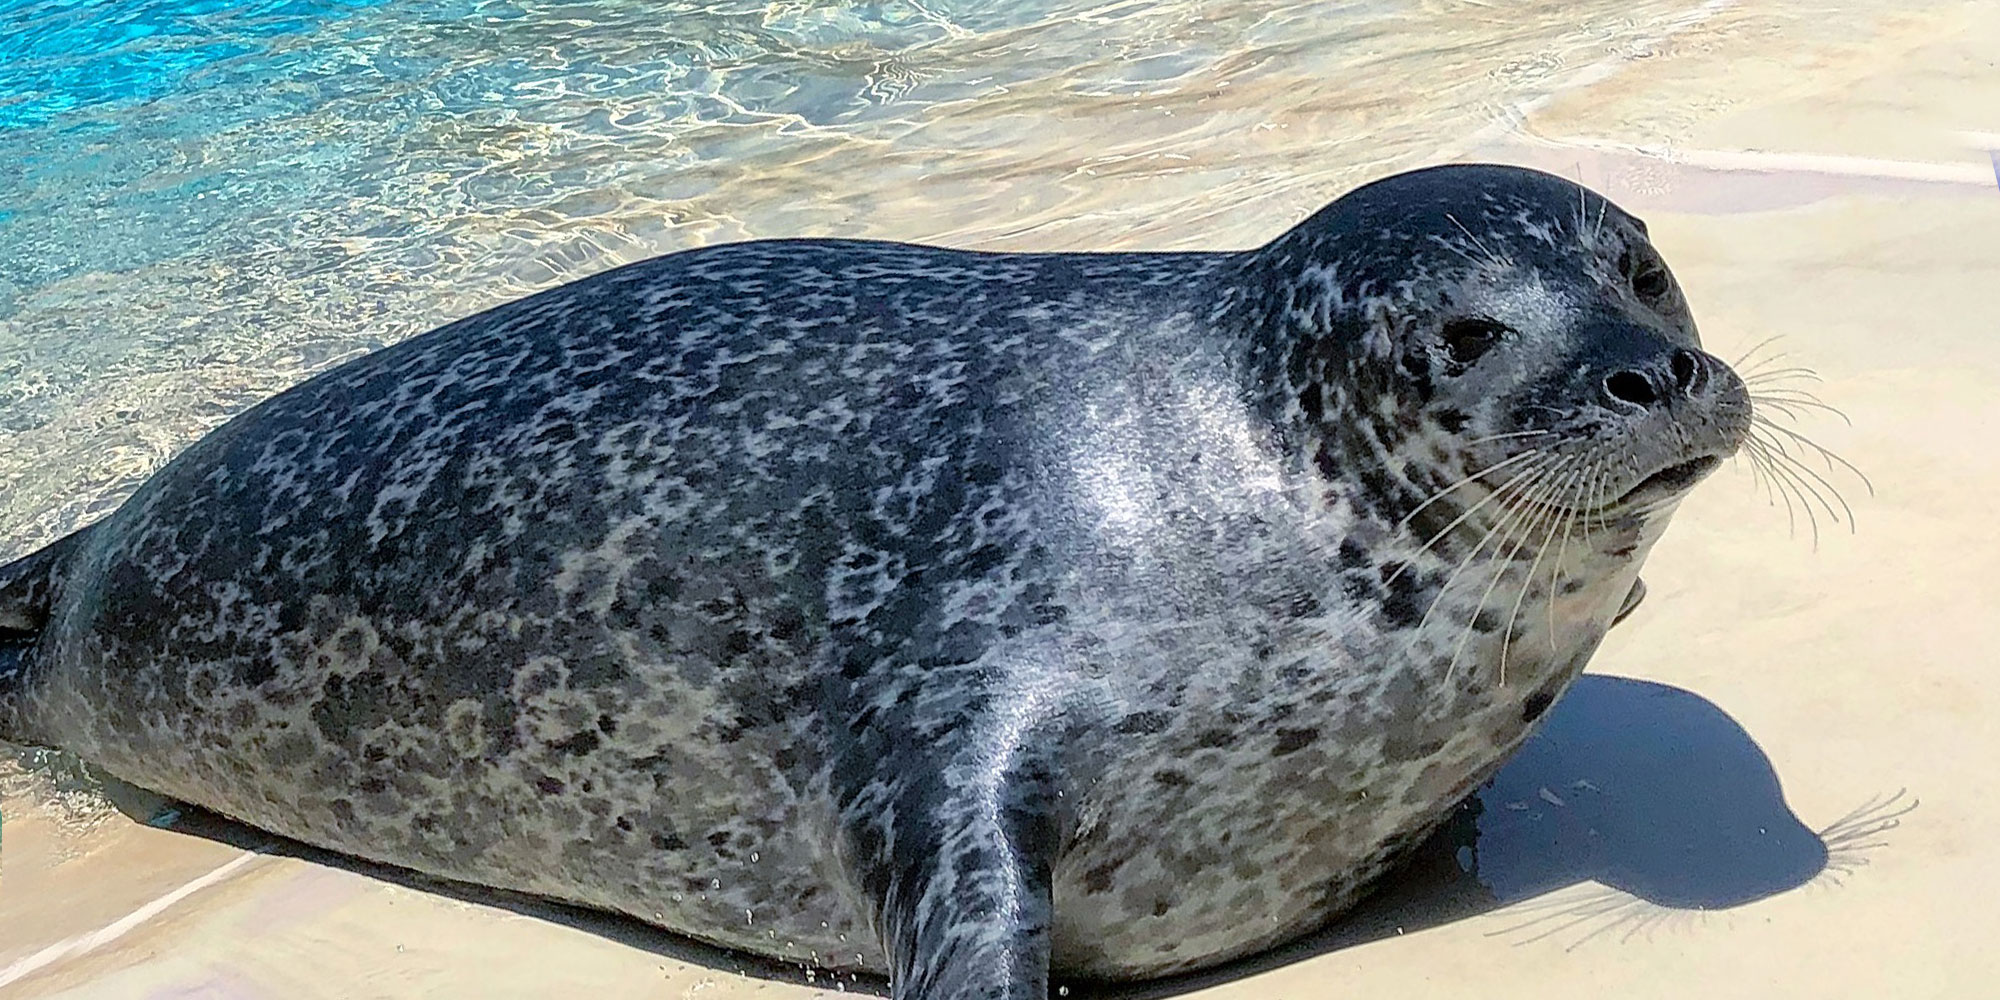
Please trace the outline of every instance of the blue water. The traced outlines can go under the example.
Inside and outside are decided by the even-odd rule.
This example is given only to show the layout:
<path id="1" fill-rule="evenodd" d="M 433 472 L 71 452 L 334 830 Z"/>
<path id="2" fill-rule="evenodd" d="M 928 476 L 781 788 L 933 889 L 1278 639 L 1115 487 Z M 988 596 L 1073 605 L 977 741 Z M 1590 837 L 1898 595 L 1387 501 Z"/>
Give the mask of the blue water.
<path id="1" fill-rule="evenodd" d="M 11 29 L 0 41 L 0 128 L 48 126 L 67 113 L 158 99 L 186 86 L 202 71 L 234 59 L 269 51 L 265 40 L 300 34 L 379 1 L 239 3 L 228 0 L 201 0 L 140 3 L 99 3 L 46 0 L 0 4 L 0 21 Z"/>
<path id="2" fill-rule="evenodd" d="M 0 128 L 47 127 L 69 114 L 127 105 L 198 91 L 259 83 L 325 82 L 328 65 L 298 50 L 347 43 L 360 46 L 383 35 L 381 22 L 343 23 L 387 0 L 110 0 L 106 2 L 7 0 L 0 9 Z M 665 65 L 689 63 L 688 55 L 712 58 L 781 49 L 785 44 L 810 46 L 862 41 L 893 49 L 933 40 L 948 30 L 986 31 L 1048 15 L 1052 4 L 1016 1 L 1007 3 L 829 4 L 791 19 L 771 19 L 771 5 L 740 3 L 622 5 L 634 16 L 680 25 L 686 31 L 650 61 Z M 578 14 L 604 26 L 620 4 L 563 5 L 456 1 L 397 4 L 380 15 L 404 24 L 436 26 L 438 33 L 483 29 L 491 42 L 507 40 L 506 25 L 554 21 L 576 27 Z M 435 71 L 439 61 L 423 51 L 432 39 L 417 37 L 368 58 L 382 83 Z M 514 60 L 456 80 L 458 97 L 481 103 L 504 99 L 524 61 Z M 612 88 L 647 74 L 647 66 L 604 67 L 582 89 Z"/>
<path id="3" fill-rule="evenodd" d="M 302 212 L 316 199 L 364 193 L 402 166 L 415 167 L 440 149 L 412 150 L 400 139 L 432 131 L 440 120 L 473 127 L 598 127 L 606 134 L 644 130 L 674 119 L 718 123 L 786 113 L 821 125 L 853 120 L 882 105 L 879 84 L 824 57 L 842 45 L 892 53 L 957 32 L 989 31 L 1039 14 L 1035 3 L 965 3 L 966 11 L 940 12 L 940 4 L 878 3 L 801 7 L 786 17 L 763 3 L 528 3 L 439 0 L 385 4 L 380 0 L 100 0 L 0 0 L 0 166 L 0 223 L 118 219 L 116 230 L 94 239 L 59 227 L 62 241 L 15 235 L 27 252 L 1 256 L 16 294 L 91 269 L 125 270 L 177 253 L 250 215 Z"/>

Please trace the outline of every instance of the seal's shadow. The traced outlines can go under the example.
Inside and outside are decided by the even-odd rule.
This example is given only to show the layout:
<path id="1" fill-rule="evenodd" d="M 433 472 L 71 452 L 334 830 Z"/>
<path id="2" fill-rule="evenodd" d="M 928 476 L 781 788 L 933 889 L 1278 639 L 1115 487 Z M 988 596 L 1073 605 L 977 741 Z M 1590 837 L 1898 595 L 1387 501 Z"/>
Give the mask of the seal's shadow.
<path id="1" fill-rule="evenodd" d="M 1161 1000 L 1350 946 L 1471 917 L 1573 886 L 1596 883 L 1622 904 L 1637 901 L 1655 911 L 1725 909 L 1803 885 L 1837 863 L 1843 848 L 1894 823 L 1879 809 L 1830 828 L 1834 846 L 1791 813 L 1767 756 L 1728 714 L 1698 695 L 1669 685 L 1604 675 L 1584 675 L 1550 712 L 1539 732 L 1362 906 L 1344 919 L 1304 939 L 1217 969 L 1145 984 L 1118 986 L 1073 985 L 1068 994 L 1132 1000 Z M 630 920 L 518 896 L 440 882 L 295 844 L 192 810 L 173 828 L 235 845 L 286 854 L 584 929 L 663 956 L 752 976 L 804 983 L 802 969 L 700 945 Z M 1526 920 L 1620 919 L 1602 906 L 1556 911 Z M 882 983 L 844 982 L 848 990 L 880 992 Z M 138 798 L 127 811 L 146 817 L 155 806 Z"/>

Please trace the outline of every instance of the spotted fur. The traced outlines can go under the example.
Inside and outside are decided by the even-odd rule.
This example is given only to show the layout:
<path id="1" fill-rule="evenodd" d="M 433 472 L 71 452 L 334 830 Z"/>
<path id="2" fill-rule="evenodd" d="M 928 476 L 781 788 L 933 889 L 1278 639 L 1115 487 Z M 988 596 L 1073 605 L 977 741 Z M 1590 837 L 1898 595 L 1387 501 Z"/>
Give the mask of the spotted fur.
<path id="1" fill-rule="evenodd" d="M 68 748 L 124 779 L 310 843 L 423 872 L 617 911 L 720 945 L 820 966 L 890 973 L 899 997 L 1042 999 L 1051 974 L 1124 980 L 1210 965 L 1299 934 L 1338 914 L 1502 761 L 1588 660 L 1685 486 L 1629 492 L 1663 467 L 1735 450 L 1748 415 L 1740 381 L 1697 348 L 1692 321 L 1635 220 L 1568 182 L 1529 170 L 1462 166 L 1409 173 L 1355 191 L 1267 246 L 1246 253 L 984 254 L 887 243 L 772 240 L 688 251 L 618 269 L 483 313 L 336 368 L 256 407 L 186 450 L 109 518 L 0 574 L 1 735 Z M 1571 491 L 1539 493 L 1565 544 L 1480 548 L 1503 523 L 1502 482 L 1469 476 L 1534 448 L 1570 470 Z M 1604 387 L 1619 372 L 1665 388 L 1637 409 Z"/>

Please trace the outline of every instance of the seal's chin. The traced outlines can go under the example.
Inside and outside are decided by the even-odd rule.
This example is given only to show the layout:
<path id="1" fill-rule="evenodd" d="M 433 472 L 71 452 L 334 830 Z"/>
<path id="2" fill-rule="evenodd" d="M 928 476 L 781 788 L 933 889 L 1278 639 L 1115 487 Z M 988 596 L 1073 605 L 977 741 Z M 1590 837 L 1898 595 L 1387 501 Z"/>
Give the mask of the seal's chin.
<path id="1" fill-rule="evenodd" d="M 1610 504 L 1610 508 L 1626 508 L 1663 501 L 1684 494 L 1721 464 L 1722 458 L 1716 455 L 1706 455 L 1668 466 L 1652 473 Z"/>

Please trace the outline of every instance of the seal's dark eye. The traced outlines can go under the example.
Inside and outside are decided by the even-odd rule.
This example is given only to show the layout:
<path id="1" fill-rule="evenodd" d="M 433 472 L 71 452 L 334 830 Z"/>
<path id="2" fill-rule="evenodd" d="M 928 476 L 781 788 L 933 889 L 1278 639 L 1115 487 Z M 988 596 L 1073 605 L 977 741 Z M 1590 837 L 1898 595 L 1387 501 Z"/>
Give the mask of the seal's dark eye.
<path id="1" fill-rule="evenodd" d="M 1507 331 L 1507 327 L 1497 322 L 1482 318 L 1455 319 L 1446 323 L 1441 332 L 1442 339 L 1452 360 L 1460 364 L 1470 364 L 1487 352 Z"/>
<path id="2" fill-rule="evenodd" d="M 1666 294 L 1669 288 L 1669 280 L 1663 268 L 1651 267 L 1642 270 L 1631 278 L 1634 291 L 1643 299 L 1650 300 L 1657 299 Z"/>

